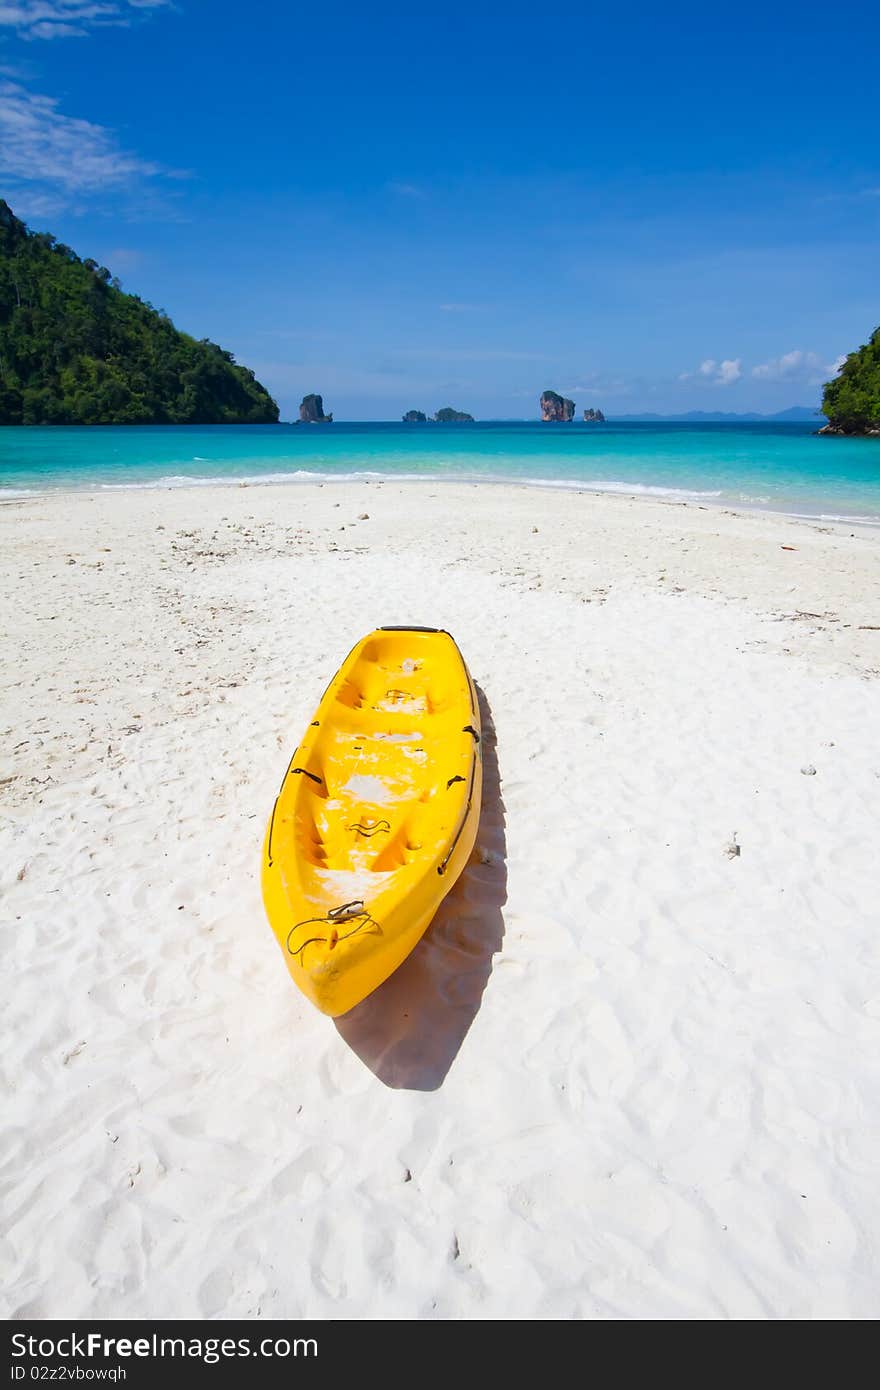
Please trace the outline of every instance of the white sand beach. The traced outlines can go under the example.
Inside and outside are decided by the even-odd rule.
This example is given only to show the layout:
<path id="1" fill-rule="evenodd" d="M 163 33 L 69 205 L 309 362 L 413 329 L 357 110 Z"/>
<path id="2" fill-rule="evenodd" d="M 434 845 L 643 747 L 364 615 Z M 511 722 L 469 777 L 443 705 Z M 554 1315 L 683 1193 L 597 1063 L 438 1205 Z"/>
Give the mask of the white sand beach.
<path id="1" fill-rule="evenodd" d="M 2 677 L 2 913 L 5 972 L 4 1314 L 11 1318 L 874 1318 L 880 1293 L 880 953 L 877 829 L 880 793 L 880 534 L 769 515 L 550 489 L 382 482 L 118 491 L 25 499 L 0 507 L 7 632 Z M 476 855 L 413 956 L 380 990 L 335 1024 L 296 990 L 262 911 L 260 846 L 279 778 L 327 682 L 354 641 L 376 625 L 411 622 L 450 629 L 484 697 L 486 788 Z"/>

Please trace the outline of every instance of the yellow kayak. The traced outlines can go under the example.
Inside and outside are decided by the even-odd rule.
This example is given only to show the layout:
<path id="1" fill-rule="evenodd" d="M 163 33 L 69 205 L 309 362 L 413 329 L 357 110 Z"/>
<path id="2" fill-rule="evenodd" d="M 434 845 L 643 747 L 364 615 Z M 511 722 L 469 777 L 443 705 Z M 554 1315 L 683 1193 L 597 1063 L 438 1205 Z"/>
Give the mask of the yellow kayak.
<path id="1" fill-rule="evenodd" d="M 480 810 L 482 775 L 479 710 L 474 686 L 458 647 L 448 632 L 427 628 L 387 628 L 374 631 L 356 645 L 330 684 L 286 772 L 269 821 L 263 853 L 262 886 L 266 912 L 295 982 L 321 1011 L 332 1016 L 344 1014 L 382 983 L 413 950 L 468 860 L 474 844 Z"/>

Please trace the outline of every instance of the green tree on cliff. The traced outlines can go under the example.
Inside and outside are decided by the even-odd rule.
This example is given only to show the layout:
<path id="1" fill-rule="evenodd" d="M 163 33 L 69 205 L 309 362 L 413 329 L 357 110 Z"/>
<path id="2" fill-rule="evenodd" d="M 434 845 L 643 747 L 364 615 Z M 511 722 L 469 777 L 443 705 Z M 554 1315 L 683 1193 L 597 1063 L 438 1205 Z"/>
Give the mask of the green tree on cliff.
<path id="1" fill-rule="evenodd" d="M 250 370 L 235 363 L 233 355 L 207 340 L 197 340 L 175 329 L 169 317 L 135 296 L 123 293 L 108 269 L 91 260 L 83 260 L 49 234 L 30 232 L 0 198 L 0 424 L 274 423 L 278 418 L 278 407 Z"/>
<path id="2" fill-rule="evenodd" d="M 848 433 L 861 433 L 880 430 L 880 327 L 873 332 L 868 343 L 848 355 L 839 375 L 824 387 L 822 408 L 830 424 Z"/>

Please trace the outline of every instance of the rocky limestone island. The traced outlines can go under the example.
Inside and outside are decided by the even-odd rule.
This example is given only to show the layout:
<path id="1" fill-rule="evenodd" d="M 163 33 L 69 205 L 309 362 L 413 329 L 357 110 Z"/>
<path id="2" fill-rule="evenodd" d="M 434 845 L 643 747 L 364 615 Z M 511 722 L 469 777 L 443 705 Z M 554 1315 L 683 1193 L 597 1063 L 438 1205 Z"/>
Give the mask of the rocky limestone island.
<path id="1" fill-rule="evenodd" d="M 330 423 L 334 420 L 332 413 L 324 414 L 323 399 L 320 394 L 311 393 L 304 396 L 299 409 L 300 422 L 307 423 Z"/>
<path id="2" fill-rule="evenodd" d="M 601 409 L 588 408 L 583 411 L 583 420 L 588 423 L 604 423 L 606 418 Z"/>
<path id="3" fill-rule="evenodd" d="M 427 422 L 427 417 L 425 413 L 419 410 L 412 409 L 406 412 L 402 417 L 403 423 L 423 423 Z"/>
<path id="4" fill-rule="evenodd" d="M 873 332 L 869 342 L 847 356 L 838 376 L 824 387 L 822 410 L 829 422 L 817 432 L 823 435 L 851 435 L 880 438 L 880 327 Z"/>
<path id="5" fill-rule="evenodd" d="M 541 417 L 543 422 L 571 422 L 574 416 L 575 404 L 572 400 L 563 397 L 553 390 L 547 389 L 542 394 L 540 400 Z"/>
<path id="6" fill-rule="evenodd" d="M 457 410 L 450 407 L 444 407 L 437 411 L 433 418 L 435 422 L 443 423 L 452 422 L 473 422 L 474 417 L 468 413 Z"/>

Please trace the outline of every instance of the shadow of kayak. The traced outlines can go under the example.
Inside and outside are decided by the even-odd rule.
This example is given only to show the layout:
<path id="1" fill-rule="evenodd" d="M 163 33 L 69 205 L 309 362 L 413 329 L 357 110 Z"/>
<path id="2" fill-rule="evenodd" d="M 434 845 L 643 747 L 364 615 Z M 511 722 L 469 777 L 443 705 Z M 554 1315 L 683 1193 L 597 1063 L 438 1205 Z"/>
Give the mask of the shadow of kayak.
<path id="1" fill-rule="evenodd" d="M 483 691 L 477 686 L 482 728 L 483 786 L 481 813 L 473 857 L 442 904 L 421 941 L 393 975 L 350 1012 L 334 1021 L 341 1038 L 388 1088 L 426 1091 L 440 1088 L 477 1013 L 492 969 L 493 956 L 501 949 L 504 934 L 503 909 L 507 895 L 505 816 L 491 709 Z"/>

